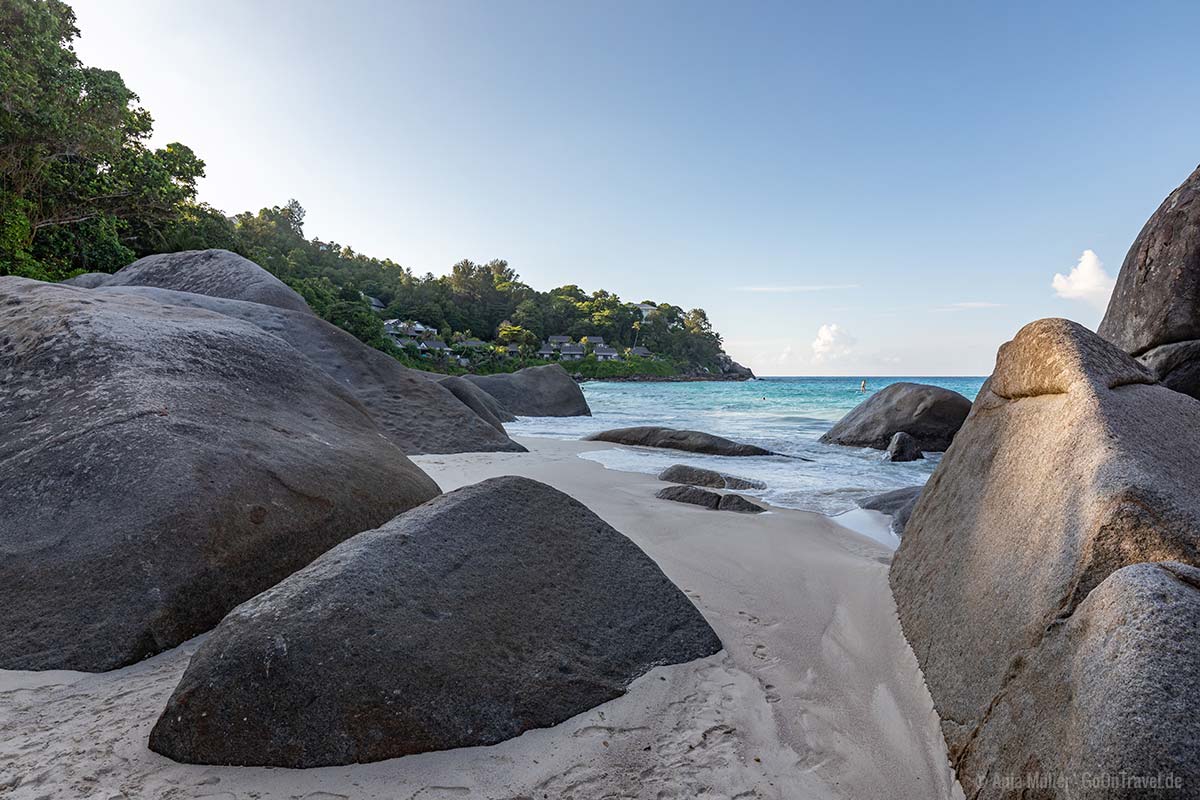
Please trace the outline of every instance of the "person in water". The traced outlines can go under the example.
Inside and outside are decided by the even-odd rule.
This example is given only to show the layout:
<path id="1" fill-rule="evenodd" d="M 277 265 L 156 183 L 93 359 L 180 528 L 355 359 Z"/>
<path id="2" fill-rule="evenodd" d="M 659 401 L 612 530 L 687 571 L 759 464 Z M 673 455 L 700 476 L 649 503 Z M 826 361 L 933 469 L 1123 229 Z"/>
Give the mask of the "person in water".
<path id="1" fill-rule="evenodd" d="M 867 389 L 867 383 L 865 379 L 864 379 L 861 384 L 859 391 L 859 393 L 866 393 Z"/>

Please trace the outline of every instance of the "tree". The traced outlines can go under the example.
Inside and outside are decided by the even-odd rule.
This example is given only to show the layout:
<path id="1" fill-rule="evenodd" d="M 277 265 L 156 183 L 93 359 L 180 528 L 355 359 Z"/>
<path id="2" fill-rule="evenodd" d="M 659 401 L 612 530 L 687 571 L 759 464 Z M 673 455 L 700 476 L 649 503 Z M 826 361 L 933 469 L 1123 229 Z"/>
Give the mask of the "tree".
<path id="1" fill-rule="evenodd" d="M 9 272 L 56 279 L 84 269 L 120 267 L 138 255 L 138 235 L 175 217 L 181 204 L 192 199 L 205 165 L 188 147 L 175 143 L 153 151 L 146 146 L 153 120 L 117 72 L 83 66 L 71 46 L 78 34 L 72 10 L 59 0 L 4 0 L 0 11 L 0 274 Z"/>
<path id="2" fill-rule="evenodd" d="M 540 341 L 537 335 L 521 326 L 512 324 L 506 321 L 500 324 L 497 338 L 501 343 L 508 344 L 515 344 L 526 347 L 536 347 Z"/>

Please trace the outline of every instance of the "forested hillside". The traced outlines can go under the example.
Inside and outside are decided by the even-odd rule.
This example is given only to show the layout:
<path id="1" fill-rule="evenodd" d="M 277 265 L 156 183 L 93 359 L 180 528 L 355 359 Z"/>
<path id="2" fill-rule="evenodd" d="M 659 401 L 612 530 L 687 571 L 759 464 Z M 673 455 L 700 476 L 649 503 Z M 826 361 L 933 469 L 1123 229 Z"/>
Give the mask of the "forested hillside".
<path id="1" fill-rule="evenodd" d="M 541 292 L 527 285 L 506 261 L 458 262 L 447 275 L 417 275 L 392 260 L 367 257 L 340 243 L 304 238 L 304 211 L 298 202 L 230 216 L 196 200 L 197 181 L 204 176 L 204 162 L 183 143 L 151 148 L 152 118 L 118 73 L 81 64 L 71 44 L 79 34 L 71 8 L 58 0 L 5 0 L 0 6 L 0 272 L 55 282 L 85 272 L 112 272 L 146 254 L 223 247 L 254 260 L 300 291 L 317 313 L 373 345 L 404 358 L 383 330 L 383 318 L 418 319 L 449 341 L 474 338 L 521 346 L 525 364 L 545 336 L 600 337 L 615 347 L 645 346 L 659 358 L 657 374 L 720 368 L 721 340 L 702 309 L 688 310 L 664 302 L 648 313 L 605 290 L 586 291 L 572 284 Z M 386 309 L 373 311 L 364 295 L 380 299 Z"/>

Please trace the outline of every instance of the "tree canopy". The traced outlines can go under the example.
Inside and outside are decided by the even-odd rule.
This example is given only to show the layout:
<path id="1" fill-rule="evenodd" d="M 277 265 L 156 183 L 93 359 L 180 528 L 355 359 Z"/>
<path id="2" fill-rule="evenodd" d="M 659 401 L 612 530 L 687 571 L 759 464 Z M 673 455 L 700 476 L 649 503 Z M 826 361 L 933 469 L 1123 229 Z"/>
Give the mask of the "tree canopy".
<path id="1" fill-rule="evenodd" d="M 204 163 L 188 148 L 177 142 L 155 150 L 147 146 L 153 120 L 117 72 L 82 65 L 71 44 L 79 34 L 71 8 L 58 0 L 6 0 L 0 7 L 0 255 L 7 272 L 54 280 L 82 270 L 111 270 L 164 245 L 162 230 L 195 195 L 197 179 L 203 176 Z"/>

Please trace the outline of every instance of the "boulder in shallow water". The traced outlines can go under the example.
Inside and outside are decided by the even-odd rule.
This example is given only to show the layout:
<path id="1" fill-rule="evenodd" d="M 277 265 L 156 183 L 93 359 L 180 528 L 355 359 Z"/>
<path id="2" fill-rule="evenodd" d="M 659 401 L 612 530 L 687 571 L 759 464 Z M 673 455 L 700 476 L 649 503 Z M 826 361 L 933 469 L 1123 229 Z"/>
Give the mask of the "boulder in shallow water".
<path id="1" fill-rule="evenodd" d="M 1098 333 L 1151 368 L 1154 377 L 1168 387 L 1200 398 L 1200 171 L 1199 167 L 1168 196 L 1147 222 L 1125 257 Z"/>
<path id="2" fill-rule="evenodd" d="M 697 505 L 712 510 L 717 510 L 721 500 L 721 494 L 694 486 L 686 485 L 676 485 L 663 488 L 656 493 L 656 498 L 677 502 Z"/>
<path id="3" fill-rule="evenodd" d="M 766 484 L 760 481 L 742 478 L 702 468 L 681 464 L 674 464 L 662 471 L 658 476 L 659 480 L 668 482 L 713 488 L 738 490 L 755 489 L 766 489 Z"/>
<path id="4" fill-rule="evenodd" d="M 492 426 L 437 382 L 427 379 L 421 371 L 409 369 L 388 355 L 361 342 L 352 335 L 310 313 L 293 311 L 264 304 L 142 286 L 103 287 L 95 290 L 98 295 L 113 294 L 143 296 L 164 304 L 200 308 L 249 322 L 287 342 L 355 396 L 374 417 L 392 441 L 408 454 L 507 451 L 522 452 L 526 449 L 509 439 L 501 427 Z"/>
<path id="5" fill-rule="evenodd" d="M 215 297 L 259 303 L 308 314 L 312 311 L 301 296 L 269 272 L 248 259 L 226 250 L 210 249 L 151 255 L 138 260 L 111 275 L 101 278 L 99 273 L 88 273 L 66 282 L 85 288 L 124 286 L 144 286 L 187 292 Z"/>
<path id="6" fill-rule="evenodd" d="M 624 693 L 630 682 L 654 666 L 688 661 L 718 652 L 721 642 L 693 604 L 638 547 L 568 495 L 526 478 L 499 477 L 452 492 L 340 545 L 303 570 L 231 612 L 198 649 L 150 736 L 151 750 L 190 763 L 308 767 L 368 762 L 428 751 L 498 743 L 530 729 L 553 725 Z"/>
<path id="7" fill-rule="evenodd" d="M 921 665 L 943 727 L 951 758 L 967 796 L 1007 797 L 982 775 L 1060 774 L 1085 768 L 1094 774 L 1154 766 L 1187 771 L 1189 786 L 1200 786 L 1194 743 L 1200 736 L 1200 716 L 1180 720 L 1175 692 L 1192 692 L 1197 651 L 1195 626 L 1179 645 L 1161 646 L 1177 626 L 1153 609 L 1155 592 L 1128 589 L 1122 568 L 1144 562 L 1200 563 L 1200 496 L 1193 485 L 1200 470 L 1200 402 L 1156 384 L 1140 364 L 1087 329 L 1066 320 L 1050 319 L 1028 324 L 998 354 L 996 366 L 969 417 L 923 490 L 893 561 L 890 577 L 903 629 Z M 1163 602 L 1193 606 L 1191 584 L 1175 588 Z M 1103 694 L 1120 686 L 1120 715 L 1104 705 Z M 1148 628 L 1119 630 L 1122 617 L 1147 620 Z M 1166 744 L 1155 757 L 1148 742 Z M 1183 651 L 1189 664 L 1176 664 Z M 1135 796 L 1121 791 L 1105 797 Z"/>
<path id="8" fill-rule="evenodd" d="M 901 382 L 888 385 L 860 403 L 821 437 L 820 442 L 885 450 L 897 432 L 905 432 L 915 440 L 921 451 L 938 452 L 946 450 L 971 409 L 971 401 L 955 391 L 929 385 Z"/>
<path id="9" fill-rule="evenodd" d="M 496 399 L 503 408 L 512 414 L 520 416 L 591 416 L 590 409 L 579 386 L 571 376 L 558 363 L 521 369 L 515 372 L 490 375 L 468 375 L 464 377 Z"/>
<path id="10" fill-rule="evenodd" d="M 888 445 L 885 455 L 885 460 L 896 462 L 909 462 L 923 459 L 924 457 L 915 439 L 905 432 L 897 432 L 892 438 Z"/>
<path id="11" fill-rule="evenodd" d="M 730 456 L 754 456 L 775 455 L 770 451 L 753 445 L 737 443 L 725 438 L 698 431 L 684 430 L 655 426 L 638 426 L 605 431 L 588 436 L 585 440 L 602 441 L 634 446 L 674 449 L 713 455 Z"/>
<path id="12" fill-rule="evenodd" d="M 334 545 L 438 494 L 438 486 L 389 441 L 357 399 L 280 338 L 230 316 L 128 296 L 7 277 L 0 284 L 0 505 L 3 509 L 0 527 L 0 669 L 110 670 L 145 658 L 209 629 L 230 609 L 289 575 Z"/>

